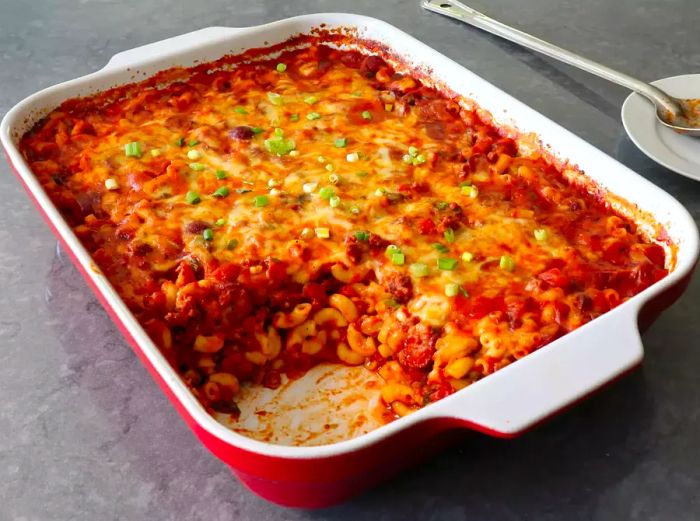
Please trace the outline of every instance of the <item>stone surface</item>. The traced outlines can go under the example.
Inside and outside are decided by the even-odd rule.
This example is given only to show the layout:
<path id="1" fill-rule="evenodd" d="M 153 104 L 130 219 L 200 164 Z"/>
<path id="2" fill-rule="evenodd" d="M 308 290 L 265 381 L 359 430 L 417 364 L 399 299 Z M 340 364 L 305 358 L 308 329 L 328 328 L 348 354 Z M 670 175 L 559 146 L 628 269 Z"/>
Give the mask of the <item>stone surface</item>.
<path id="1" fill-rule="evenodd" d="M 400 520 L 405 519 L 566 520 L 687 520 L 700 518 L 700 395 L 698 391 L 700 288 L 699 280 L 644 336 L 647 356 L 642 369 L 555 420 L 516 441 L 500 441 L 475 434 L 441 456 L 341 506 L 314 512 L 282 509 L 264 502 L 245 490 L 222 464 L 202 447 L 172 409 L 64 255 L 4 162 L 0 163 L 0 476 L 0 520 L 257 520 Z M 99 69 L 118 51 L 210 25 L 248 26 L 298 14 L 321 11 L 352 11 L 379 17 L 410 33 L 572 130 L 678 197 L 696 217 L 700 214 L 700 184 L 670 173 L 647 159 L 626 137 L 618 118 L 625 90 L 439 16 L 422 12 L 417 1 L 344 1 L 200 0 L 195 2 L 86 0 L 0 0 L 0 114 L 37 89 Z M 589 0 L 585 3 L 574 0 L 473 0 L 474 6 L 553 42 L 649 80 L 696 71 L 700 56 L 696 37 L 698 13 L 695 0 Z"/>

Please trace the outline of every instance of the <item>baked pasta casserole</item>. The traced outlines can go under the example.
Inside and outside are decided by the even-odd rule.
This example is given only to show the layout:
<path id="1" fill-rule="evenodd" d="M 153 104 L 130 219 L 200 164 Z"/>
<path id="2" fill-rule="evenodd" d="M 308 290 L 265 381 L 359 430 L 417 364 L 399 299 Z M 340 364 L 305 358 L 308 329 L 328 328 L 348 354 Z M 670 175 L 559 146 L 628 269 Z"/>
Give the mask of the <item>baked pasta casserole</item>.
<path id="1" fill-rule="evenodd" d="M 304 44 L 270 58 L 224 61 L 179 71 L 174 81 L 150 81 L 62 104 L 24 136 L 20 145 L 27 162 L 94 260 L 193 393 L 209 411 L 237 415 L 237 395 L 242 384 L 275 388 L 321 362 L 364 366 L 380 375 L 387 422 L 466 387 L 591 321 L 665 276 L 670 262 L 665 249 L 607 203 L 602 190 L 573 181 L 542 153 L 526 149 L 463 100 L 430 86 L 416 74 L 399 73 L 381 55 L 333 47 L 311 37 Z"/>

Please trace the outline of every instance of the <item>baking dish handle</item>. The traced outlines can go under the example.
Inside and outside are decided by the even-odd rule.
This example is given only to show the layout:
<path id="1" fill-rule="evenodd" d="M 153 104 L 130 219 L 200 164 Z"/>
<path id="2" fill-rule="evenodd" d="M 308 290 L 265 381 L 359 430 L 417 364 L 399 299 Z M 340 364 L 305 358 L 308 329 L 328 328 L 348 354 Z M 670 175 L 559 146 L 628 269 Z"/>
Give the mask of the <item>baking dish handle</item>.
<path id="1" fill-rule="evenodd" d="M 209 27 L 198 30 L 131 49 L 115 54 L 103 68 L 105 70 L 127 67 L 137 62 L 140 64 L 151 59 L 160 58 L 181 53 L 181 52 L 203 44 L 209 44 L 229 37 L 241 31 L 241 28 L 217 27 Z"/>
<path id="2" fill-rule="evenodd" d="M 640 364 L 643 357 L 643 348 L 637 322 L 639 307 L 627 303 L 553 343 L 459 392 L 432 405 L 434 417 L 454 420 L 459 424 L 499 437 L 513 437 L 569 406 Z"/>

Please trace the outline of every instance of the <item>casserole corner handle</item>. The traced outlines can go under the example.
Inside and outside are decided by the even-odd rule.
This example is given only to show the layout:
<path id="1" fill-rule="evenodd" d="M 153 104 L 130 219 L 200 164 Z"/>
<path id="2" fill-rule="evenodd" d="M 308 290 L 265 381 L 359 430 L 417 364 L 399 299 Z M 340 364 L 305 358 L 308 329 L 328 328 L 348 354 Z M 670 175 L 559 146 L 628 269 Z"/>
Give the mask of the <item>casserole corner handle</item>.
<path id="1" fill-rule="evenodd" d="M 434 416 L 459 425 L 499 437 L 514 437 L 563 410 L 638 366 L 643 359 L 643 348 L 637 322 L 639 306 L 630 306 L 608 312 L 585 326 L 566 335 L 550 345 L 546 346 L 511 365 L 435 404 Z"/>
<path id="2" fill-rule="evenodd" d="M 238 28 L 220 27 L 208 27 L 202 29 L 152 43 L 117 53 L 107 63 L 102 70 L 108 70 L 116 68 L 125 67 L 152 59 L 174 54 L 188 48 L 226 38 L 242 30 Z"/>

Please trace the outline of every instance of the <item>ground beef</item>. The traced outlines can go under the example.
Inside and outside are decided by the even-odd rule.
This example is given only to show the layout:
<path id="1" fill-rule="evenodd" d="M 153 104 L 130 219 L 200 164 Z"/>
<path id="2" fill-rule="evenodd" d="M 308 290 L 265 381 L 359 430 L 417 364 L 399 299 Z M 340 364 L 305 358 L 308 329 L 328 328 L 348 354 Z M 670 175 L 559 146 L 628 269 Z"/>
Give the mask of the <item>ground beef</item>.
<path id="1" fill-rule="evenodd" d="M 391 293 L 394 299 L 398 303 L 403 304 L 409 301 L 413 295 L 412 282 L 410 276 L 406 274 L 397 274 L 399 273 L 390 275 L 386 283 L 387 290 Z"/>

